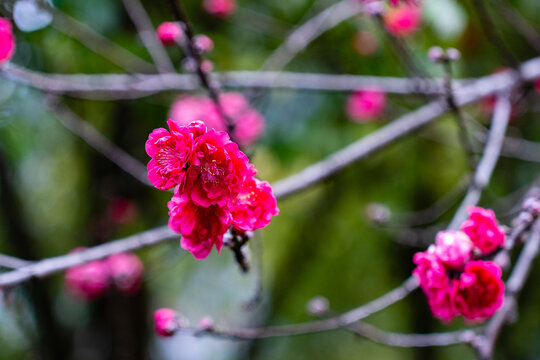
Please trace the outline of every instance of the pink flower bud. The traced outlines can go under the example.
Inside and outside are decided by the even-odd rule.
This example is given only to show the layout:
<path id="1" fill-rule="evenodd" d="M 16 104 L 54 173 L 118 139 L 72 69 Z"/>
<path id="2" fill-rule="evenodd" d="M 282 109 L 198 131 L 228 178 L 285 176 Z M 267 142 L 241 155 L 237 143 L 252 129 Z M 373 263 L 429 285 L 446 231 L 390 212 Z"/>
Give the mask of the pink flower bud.
<path id="1" fill-rule="evenodd" d="M 66 270 L 64 281 L 67 289 L 75 298 L 82 300 L 89 300 L 97 298 L 105 294 L 108 290 L 110 283 L 109 273 L 107 264 L 102 259 L 84 264 L 72 267 Z M 84 248 L 78 248 L 71 252 L 77 252 L 82 250 Z"/>
<path id="2" fill-rule="evenodd" d="M 469 213 L 469 218 L 461 225 L 461 230 L 466 233 L 474 245 L 476 247 L 485 255 L 489 254 L 498 248 L 504 245 L 505 241 L 505 234 L 501 227 L 499 227 L 497 220 L 493 211 L 488 209 L 484 209 L 480 207 L 471 207 L 468 209 Z"/>
<path id="3" fill-rule="evenodd" d="M 179 314 L 175 311 L 171 309 L 167 308 L 162 308 L 154 311 L 155 330 L 158 335 L 165 337 L 169 337 L 173 335 L 180 327 Z"/>
<path id="4" fill-rule="evenodd" d="M 144 268 L 142 263 L 136 255 L 131 253 L 121 253 L 112 255 L 108 258 L 106 260 L 111 278 L 116 288 L 122 292 L 130 294 L 136 292 L 140 287 L 142 279 Z"/>
<path id="5" fill-rule="evenodd" d="M 4 18 L 0 18 L 0 65 L 10 60 L 15 52 L 15 41 L 10 21 Z"/>
<path id="6" fill-rule="evenodd" d="M 156 33 L 158 38 L 162 43 L 162 44 L 166 46 L 170 46 L 175 44 L 181 39 L 183 34 L 180 26 L 178 23 L 170 22 L 164 22 L 158 26 Z"/>
<path id="7" fill-rule="evenodd" d="M 201 318 L 199 322 L 199 327 L 203 330 L 211 330 L 214 326 L 214 322 L 213 318 L 209 316 L 204 316 L 206 317 Z"/>
<path id="8" fill-rule="evenodd" d="M 208 13 L 221 18 L 225 18 L 233 14 L 235 10 L 236 6 L 236 0 L 203 0 L 203 5 L 205 9 Z"/>
<path id="9" fill-rule="evenodd" d="M 428 52 L 428 57 L 430 61 L 435 62 L 439 62 L 445 56 L 444 52 L 442 48 L 438 46 L 433 46 L 435 47 L 431 47 Z"/>
<path id="10" fill-rule="evenodd" d="M 370 122 L 382 115 L 386 104 L 386 95 L 381 89 L 374 87 L 361 89 L 352 93 L 347 100 L 346 109 L 347 114 L 354 122 Z"/>
<path id="11" fill-rule="evenodd" d="M 318 296 L 313 298 L 308 302 L 307 306 L 307 310 L 309 314 L 317 316 L 321 316 L 327 313 L 329 310 L 330 305 L 328 299 L 322 296 Z"/>
<path id="12" fill-rule="evenodd" d="M 454 48 L 448 48 L 446 51 L 446 55 L 449 61 L 456 61 L 460 59 L 461 57 L 461 53 L 458 49 Z"/>
<path id="13" fill-rule="evenodd" d="M 436 244 L 434 253 L 439 261 L 449 269 L 458 271 L 463 269 L 466 263 L 470 260 L 473 247 L 473 244 L 466 234 L 460 231 L 452 231 L 442 231 L 437 234 L 436 239 Z"/>
<path id="14" fill-rule="evenodd" d="M 137 206 L 134 202 L 129 199 L 120 197 L 116 197 L 110 200 L 107 211 L 108 216 L 115 224 L 121 225 L 133 223 L 137 219 L 138 215 L 138 210 Z"/>
<path id="15" fill-rule="evenodd" d="M 193 41 L 196 48 L 200 53 L 206 53 L 212 51 L 214 47 L 214 43 L 212 39 L 206 35 L 202 34 L 199 34 L 194 37 Z"/>
<path id="16" fill-rule="evenodd" d="M 415 6 L 401 5 L 395 8 L 391 8 L 385 13 L 383 18 L 386 29 L 393 35 L 397 37 L 407 37 L 415 33 L 420 28 L 422 15 L 420 7 Z"/>
<path id="17" fill-rule="evenodd" d="M 201 71 L 205 72 L 203 73 L 208 73 L 212 72 L 213 68 L 213 63 L 209 60 L 203 60 L 200 65 Z"/>

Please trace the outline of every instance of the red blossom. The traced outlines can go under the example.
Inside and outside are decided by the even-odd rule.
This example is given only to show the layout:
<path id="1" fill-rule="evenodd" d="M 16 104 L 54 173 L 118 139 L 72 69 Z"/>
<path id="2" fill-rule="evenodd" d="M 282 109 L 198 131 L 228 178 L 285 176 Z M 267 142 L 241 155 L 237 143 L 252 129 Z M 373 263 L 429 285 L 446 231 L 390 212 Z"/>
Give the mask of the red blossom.
<path id="1" fill-rule="evenodd" d="M 201 122 L 192 122 L 186 126 L 180 127 L 174 121 L 168 120 L 168 124 L 170 132 L 163 128 L 156 129 L 149 135 L 149 139 L 146 143 L 146 152 L 152 158 L 147 167 L 149 180 L 155 187 L 161 190 L 166 190 L 182 183 L 185 175 L 185 168 L 192 154 L 193 146 L 196 138 L 203 134 L 206 130 L 205 125 Z"/>
<path id="2" fill-rule="evenodd" d="M 211 130 L 199 137 L 194 145 L 192 158 L 186 176 L 185 187 L 180 190 L 186 193 L 195 203 L 201 206 L 208 206 L 216 204 L 220 206 L 224 206 L 238 195 L 245 180 L 255 174 L 253 166 L 249 164 L 247 156 L 241 152 L 236 144 L 230 141 L 227 133 Z"/>
<path id="3" fill-rule="evenodd" d="M 97 260 L 69 268 L 66 271 L 64 280 L 66 287 L 71 294 L 78 299 L 85 300 L 89 300 L 97 298 L 103 295 L 108 291 L 110 284 L 110 278 L 107 264 L 101 260 Z M 83 248 L 77 248 L 71 252 L 80 252 Z"/>
<path id="4" fill-rule="evenodd" d="M 163 45 L 170 46 L 175 44 L 181 39 L 183 34 L 180 26 L 178 23 L 170 22 L 164 22 L 158 26 L 156 31 L 156 35 Z"/>
<path id="5" fill-rule="evenodd" d="M 397 37 L 407 37 L 413 34 L 420 28 L 422 15 L 421 9 L 420 7 L 403 4 L 397 7 L 388 9 L 383 16 L 385 27 L 391 34 Z"/>
<path id="6" fill-rule="evenodd" d="M 15 39 L 12 30 L 12 26 L 9 20 L 4 18 L 0 18 L 0 65 L 10 60 L 14 54 L 15 50 Z"/>
<path id="7" fill-rule="evenodd" d="M 467 262 L 471 259 L 473 244 L 466 234 L 460 231 L 440 231 L 436 237 L 436 244 L 434 252 L 439 262 L 446 266 L 446 268 L 457 271 L 461 271 Z"/>
<path id="8" fill-rule="evenodd" d="M 470 321 L 480 321 L 491 317 L 502 305 L 504 301 L 504 284 L 501 278 L 502 273 L 501 269 L 497 264 L 487 261 L 471 261 L 466 266 L 459 280 L 459 289 L 456 298 L 456 303 L 458 308 L 465 318 Z"/>
<path id="9" fill-rule="evenodd" d="M 238 196 L 232 201 L 231 208 L 233 219 L 233 226 L 237 229 L 244 231 L 252 231 L 266 227 L 270 222 L 273 216 L 278 215 L 279 211 L 270 183 L 253 178 L 245 182 Z"/>
<path id="10" fill-rule="evenodd" d="M 505 233 L 498 224 L 497 220 L 493 211 L 489 209 L 484 209 L 480 207 L 469 207 L 469 218 L 461 225 L 461 230 L 468 235 L 475 247 L 479 249 L 484 254 L 488 254 L 500 247 L 504 245 L 505 239 Z"/>
<path id="11" fill-rule="evenodd" d="M 173 335 L 179 327 L 179 316 L 177 312 L 171 309 L 167 308 L 162 308 L 155 311 L 154 314 L 155 330 L 158 335 L 165 337 L 169 337 Z"/>
<path id="12" fill-rule="evenodd" d="M 203 0 L 203 5 L 206 11 L 211 14 L 217 17 L 225 18 L 233 14 L 236 8 L 236 0 Z"/>
<path id="13" fill-rule="evenodd" d="M 386 102 L 386 94 L 378 88 L 374 87 L 366 88 L 357 90 L 350 95 L 347 101 L 346 108 L 347 115 L 355 122 L 367 122 L 372 121 L 381 116 L 385 108 Z"/>
<path id="14" fill-rule="evenodd" d="M 144 269 L 144 267 L 141 261 L 135 254 L 129 253 L 118 253 L 107 258 L 106 261 L 112 281 L 118 290 L 128 294 L 135 293 L 140 287 L 142 280 Z"/>
<path id="15" fill-rule="evenodd" d="M 207 257 L 214 246 L 214 244 L 219 254 L 223 244 L 223 236 L 230 226 L 232 222 L 232 218 L 230 213 L 227 208 L 216 205 L 212 205 L 206 207 L 198 205 L 185 196 L 179 195 L 178 188 L 168 205 L 169 211 L 169 227 L 174 231 L 182 235 L 181 242 L 181 247 L 192 253 L 195 259 L 203 259 Z"/>
<path id="16" fill-rule="evenodd" d="M 445 322 L 451 321 L 456 316 L 460 314 L 455 305 L 455 300 L 458 284 L 457 279 L 450 279 L 445 267 L 438 260 L 434 252 L 434 248 L 430 247 L 429 251 L 415 253 L 413 261 L 417 266 L 412 273 L 418 278 L 419 284 L 427 298 L 428 304 L 434 316 Z"/>
<path id="17" fill-rule="evenodd" d="M 248 101 L 241 93 L 233 92 L 221 93 L 219 97 L 219 102 L 223 111 L 229 120 L 233 122 L 235 126 L 232 134 L 235 140 L 241 146 L 249 146 L 257 141 L 264 131 L 265 125 L 265 119 L 261 113 L 249 105 Z M 204 122 L 209 129 L 214 129 L 218 131 L 223 131 L 227 130 L 226 123 L 217 107 L 211 99 L 191 96 L 182 96 L 172 105 L 169 115 L 172 119 L 180 125 L 186 125 L 195 120 L 200 120 Z"/>

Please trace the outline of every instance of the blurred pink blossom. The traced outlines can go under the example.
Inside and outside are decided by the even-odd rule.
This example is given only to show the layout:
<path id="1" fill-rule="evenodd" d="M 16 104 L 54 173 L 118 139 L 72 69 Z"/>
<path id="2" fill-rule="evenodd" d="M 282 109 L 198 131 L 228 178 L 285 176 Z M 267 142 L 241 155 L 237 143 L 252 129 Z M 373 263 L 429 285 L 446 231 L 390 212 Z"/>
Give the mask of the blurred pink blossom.
<path id="1" fill-rule="evenodd" d="M 181 28 L 179 24 L 174 22 L 164 22 L 157 27 L 156 33 L 158 38 L 164 45 L 169 46 L 176 44 L 182 37 L 183 33 Z"/>
<path id="2" fill-rule="evenodd" d="M 421 27 L 422 12 L 420 7 L 408 5 L 400 5 L 397 7 L 388 9 L 384 14 L 383 18 L 386 29 L 393 35 L 397 37 L 407 37 L 415 33 Z"/>
<path id="3" fill-rule="evenodd" d="M 141 261 L 134 253 L 119 253 L 110 256 L 106 260 L 110 276 L 117 289 L 124 293 L 131 294 L 137 291 L 140 287 L 142 280 L 144 269 L 143 263 Z"/>
<path id="4" fill-rule="evenodd" d="M 207 12 L 217 17 L 224 18 L 228 17 L 233 14 L 236 8 L 236 0 L 203 0 L 203 6 Z"/>
<path id="5" fill-rule="evenodd" d="M 369 122 L 375 120 L 383 114 L 386 104 L 386 94 L 378 88 L 374 87 L 359 89 L 352 93 L 349 97 L 346 104 L 346 113 L 354 122 Z"/>
<path id="6" fill-rule="evenodd" d="M 15 50 L 15 39 L 12 30 L 12 26 L 9 20 L 4 18 L 0 18 L 0 65 L 10 60 L 14 54 Z"/>

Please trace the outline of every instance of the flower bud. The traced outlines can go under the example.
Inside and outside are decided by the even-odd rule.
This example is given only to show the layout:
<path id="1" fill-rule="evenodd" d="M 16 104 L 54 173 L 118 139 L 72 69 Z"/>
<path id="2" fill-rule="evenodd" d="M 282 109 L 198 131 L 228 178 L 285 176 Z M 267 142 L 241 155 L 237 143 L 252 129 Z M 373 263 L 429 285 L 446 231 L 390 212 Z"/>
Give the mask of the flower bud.
<path id="1" fill-rule="evenodd" d="M 200 34 L 195 36 L 193 40 L 195 48 L 201 53 L 206 53 L 212 51 L 214 47 L 214 43 L 212 39 L 206 35 L 202 34 Z"/>
<path id="2" fill-rule="evenodd" d="M 307 312 L 312 315 L 317 316 L 321 316 L 327 313 L 329 309 L 329 303 L 328 299 L 322 296 L 318 296 L 313 298 L 308 302 L 307 307 Z"/>
<path id="3" fill-rule="evenodd" d="M 142 280 L 144 268 L 142 262 L 135 254 L 129 253 L 120 253 L 109 256 L 106 261 L 109 268 L 109 272 L 112 280 L 117 289 L 124 293 L 131 294 L 137 291 L 140 287 Z"/>
<path id="4" fill-rule="evenodd" d="M 428 59 L 433 62 L 437 62 L 441 61 L 444 57 L 445 56 L 444 52 L 442 48 L 438 46 L 433 46 L 435 47 L 431 47 L 428 52 Z"/>
<path id="5" fill-rule="evenodd" d="M 179 314 L 175 311 L 171 309 L 167 308 L 162 308 L 154 311 L 155 330 L 158 335 L 165 337 L 169 337 L 173 335 L 180 327 L 180 321 Z"/>
<path id="6" fill-rule="evenodd" d="M 170 22 L 164 22 L 157 27 L 156 33 L 158 38 L 164 46 L 170 46 L 175 44 L 181 39 L 183 34 L 180 26 L 178 23 Z"/>
<path id="7" fill-rule="evenodd" d="M 199 322 L 199 328 L 200 326 L 201 330 L 205 330 L 207 331 L 212 330 L 214 326 L 214 322 L 213 318 L 209 316 L 204 316 L 206 317 L 201 318 Z"/>

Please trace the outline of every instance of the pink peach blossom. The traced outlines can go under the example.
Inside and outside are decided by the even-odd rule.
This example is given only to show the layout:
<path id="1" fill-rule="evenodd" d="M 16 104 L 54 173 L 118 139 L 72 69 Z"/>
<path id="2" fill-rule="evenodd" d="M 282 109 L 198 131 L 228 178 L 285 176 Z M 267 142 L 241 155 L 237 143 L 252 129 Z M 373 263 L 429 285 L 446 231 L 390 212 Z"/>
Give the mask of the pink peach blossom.
<path id="1" fill-rule="evenodd" d="M 460 314 L 455 305 L 455 298 L 458 286 L 457 279 L 450 279 L 443 264 L 438 261 L 432 246 L 427 251 L 414 254 L 413 262 L 418 266 L 414 269 L 413 274 L 417 277 L 419 284 L 427 298 L 428 304 L 434 316 L 445 322 L 451 321 L 456 316 Z"/>
<path id="2" fill-rule="evenodd" d="M 413 34 L 420 28 L 422 15 L 421 8 L 417 6 L 414 6 L 403 4 L 394 8 L 390 8 L 384 15 L 383 18 L 385 26 L 388 32 L 397 37 L 407 37 Z"/>
<path id="3" fill-rule="evenodd" d="M 4 18 L 0 18 L 0 65 L 10 60 L 14 54 L 15 50 L 15 39 L 12 30 L 12 26 L 9 20 Z"/>
<path id="4" fill-rule="evenodd" d="M 185 167 L 190 160 L 192 153 L 195 140 L 206 131 L 205 125 L 201 122 L 192 122 L 185 126 L 181 127 L 173 121 L 167 121 L 171 133 L 165 129 L 161 128 L 156 129 L 149 135 L 149 139 L 146 143 L 146 152 L 152 158 L 147 167 L 149 180 L 155 187 L 161 190 L 166 190 L 182 183 L 185 175 Z"/>
<path id="5" fill-rule="evenodd" d="M 504 301 L 504 284 L 501 278 L 502 272 L 499 266 L 493 262 L 485 261 L 471 261 L 466 265 L 465 270 L 461 275 L 459 281 L 459 288 L 456 298 L 456 304 L 463 316 L 470 321 L 480 321 L 491 317 L 502 305 Z"/>
<path id="6" fill-rule="evenodd" d="M 204 53 L 212 51 L 214 47 L 214 43 L 212 39 L 206 35 L 202 34 L 200 34 L 195 36 L 193 40 L 195 46 L 199 52 Z"/>
<path id="7" fill-rule="evenodd" d="M 72 267 L 66 270 L 65 277 L 65 284 L 69 292 L 78 299 L 83 300 L 91 300 L 99 297 L 105 294 L 109 290 L 110 281 L 107 263 L 101 260 L 97 260 L 88 263 Z M 78 248 L 71 252 L 78 252 L 84 248 Z"/>
<path id="8" fill-rule="evenodd" d="M 130 294 L 136 292 L 140 287 L 142 280 L 144 269 L 144 267 L 141 261 L 135 254 L 129 253 L 118 253 L 107 258 L 106 261 L 112 281 L 118 290 Z"/>
<path id="9" fill-rule="evenodd" d="M 182 248 L 192 253 L 195 259 L 203 259 L 207 257 L 215 245 L 219 254 L 223 244 L 223 236 L 230 226 L 232 221 L 231 215 L 227 208 L 215 205 L 211 205 L 206 207 L 200 206 L 185 196 L 181 196 L 177 190 L 168 205 L 169 211 L 169 227 L 174 231 L 182 235 L 181 244 Z"/>
<path id="10" fill-rule="evenodd" d="M 158 335 L 165 337 L 169 337 L 173 335 L 179 327 L 179 316 L 177 312 L 171 309 L 167 308 L 162 308 L 155 311 L 154 314 L 155 330 Z"/>
<path id="11" fill-rule="evenodd" d="M 498 224 L 497 220 L 493 211 L 488 209 L 484 209 L 480 207 L 469 207 L 469 217 L 461 226 L 461 230 L 468 235 L 475 247 L 479 249 L 484 254 L 488 254 L 505 244 L 505 233 Z"/>
<path id="12" fill-rule="evenodd" d="M 223 111 L 228 118 L 234 123 L 235 127 L 232 134 L 235 141 L 241 146 L 248 146 L 256 142 L 264 131 L 265 123 L 264 117 L 257 110 L 250 106 L 247 100 L 242 94 L 234 92 L 221 93 L 219 97 L 219 102 Z M 211 99 L 188 96 L 181 96 L 172 106 L 169 115 L 172 119 L 180 125 L 185 125 L 194 120 L 200 120 L 204 122 L 209 129 L 214 129 L 220 131 L 227 131 L 227 126 L 219 110 Z"/>
<path id="13" fill-rule="evenodd" d="M 193 156 L 186 174 L 185 187 L 181 188 L 195 203 L 201 206 L 208 206 L 216 204 L 220 206 L 224 206 L 238 195 L 245 180 L 255 174 L 253 166 L 249 164 L 247 156 L 239 150 L 238 145 L 230 140 L 226 132 L 211 130 L 199 137 L 194 145 Z"/>
<path id="14" fill-rule="evenodd" d="M 452 231 L 448 230 L 439 232 L 436 237 L 436 244 L 434 252 L 439 262 L 440 262 L 448 269 L 456 271 L 463 270 L 464 266 L 471 258 L 473 244 L 466 234 L 460 231 Z"/>
<path id="15" fill-rule="evenodd" d="M 383 112 L 386 104 L 386 94 L 378 88 L 372 87 L 357 90 L 350 95 L 347 101 L 346 108 L 347 115 L 354 121 L 359 122 L 368 122 L 373 120 L 380 116 Z"/>
<path id="16" fill-rule="evenodd" d="M 266 227 L 270 222 L 273 216 L 278 215 L 279 211 L 276 200 L 273 194 L 272 189 L 269 183 L 265 181 L 261 181 L 255 178 L 251 178 L 245 182 L 239 194 L 232 202 L 231 207 L 231 211 L 233 219 L 233 226 L 237 229 L 244 231 L 252 231 Z"/>
<path id="17" fill-rule="evenodd" d="M 236 6 L 236 0 L 203 0 L 203 5 L 206 11 L 211 14 L 217 17 L 225 18 L 233 14 L 235 10 Z"/>
<path id="18" fill-rule="evenodd" d="M 163 45 L 169 46 L 174 45 L 182 38 L 183 33 L 181 28 L 179 24 L 174 22 L 164 22 L 158 26 L 156 31 L 156 35 Z"/>

